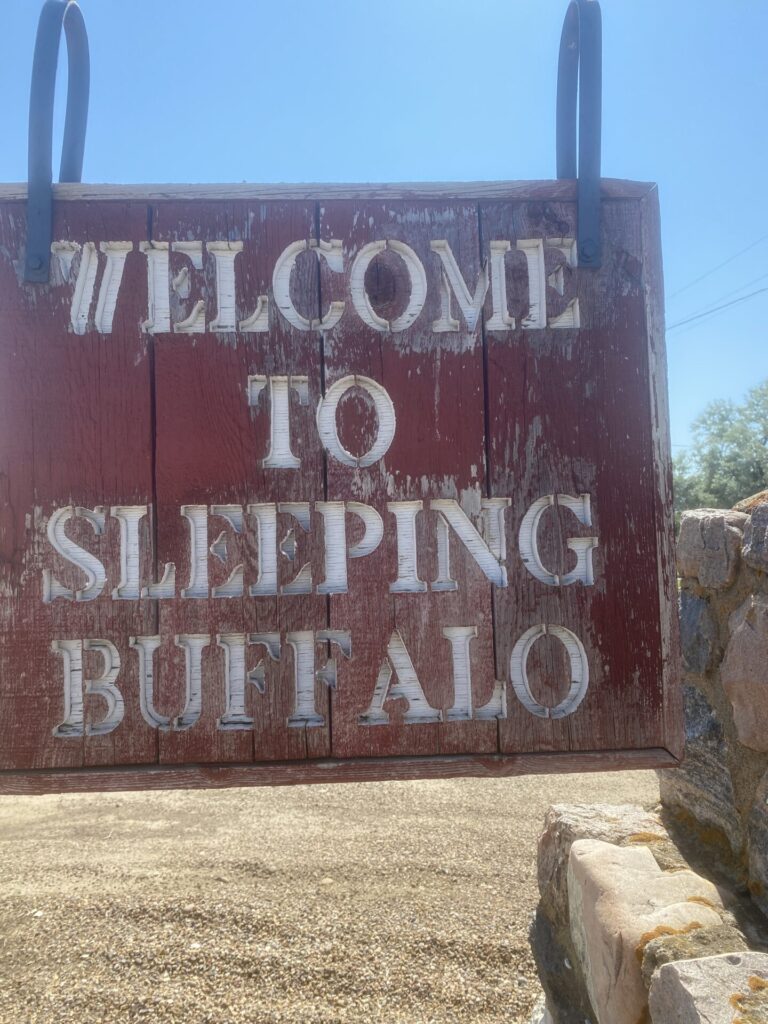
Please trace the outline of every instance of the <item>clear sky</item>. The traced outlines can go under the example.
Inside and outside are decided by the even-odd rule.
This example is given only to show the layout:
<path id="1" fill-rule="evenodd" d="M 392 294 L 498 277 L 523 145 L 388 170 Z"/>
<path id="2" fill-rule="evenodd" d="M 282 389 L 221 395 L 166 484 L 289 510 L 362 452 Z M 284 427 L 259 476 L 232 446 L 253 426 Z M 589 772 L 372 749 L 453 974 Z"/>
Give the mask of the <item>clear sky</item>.
<path id="1" fill-rule="evenodd" d="M 359 0 L 294 0 L 280 3 L 249 0 L 81 0 L 92 49 L 92 96 L 84 179 L 91 182 L 382 181 L 552 178 L 555 171 L 555 98 L 557 53 L 566 0 L 391 0 L 379 6 Z M 699 312 L 768 286 L 768 208 L 762 191 L 768 182 L 768 3 L 763 0 L 603 0 L 604 54 L 603 175 L 659 182 L 666 282 L 670 395 L 674 451 L 689 443 L 689 422 L 713 398 L 741 398 L 748 387 L 768 376 L 768 291 L 679 328 L 672 325 Z M 34 0 L 3 0 L 0 39 L 0 93 L 3 97 L 0 181 L 25 181 L 28 90 L 36 21 L 41 4 Z"/>

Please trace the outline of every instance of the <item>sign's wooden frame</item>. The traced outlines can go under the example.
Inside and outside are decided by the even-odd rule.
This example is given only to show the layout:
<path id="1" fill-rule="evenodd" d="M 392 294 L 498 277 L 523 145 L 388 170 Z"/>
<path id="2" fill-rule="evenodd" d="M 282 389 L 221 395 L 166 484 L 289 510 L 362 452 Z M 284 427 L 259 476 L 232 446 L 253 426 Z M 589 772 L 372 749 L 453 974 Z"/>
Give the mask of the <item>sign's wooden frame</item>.
<path id="1" fill-rule="evenodd" d="M 246 183 L 224 184 L 113 184 L 57 183 L 52 186 L 54 199 L 58 201 L 80 201 L 126 199 L 141 201 L 182 200 L 273 200 L 374 199 L 428 200 L 451 199 L 554 201 L 577 201 L 577 183 L 571 180 L 517 180 L 513 181 L 446 182 L 357 183 L 302 183 L 268 184 Z M 657 187 L 653 183 L 604 178 L 601 182 L 601 196 L 605 199 L 644 199 L 656 193 Z M 24 183 L 0 184 L 0 201 L 27 199 L 27 187 Z"/>
<path id="2" fill-rule="evenodd" d="M 645 298 L 651 390 L 648 397 L 652 418 L 654 470 L 662 490 L 657 496 L 655 515 L 660 585 L 659 608 L 662 633 L 665 746 L 644 749 L 521 754 L 359 758 L 251 763 L 172 764 L 55 769 L 3 770 L 0 774 L 0 794 L 11 794 L 193 787 L 210 788 L 231 786 L 458 777 L 504 777 L 518 774 L 670 767 L 680 763 L 683 744 L 676 609 L 677 596 L 670 516 L 668 419 L 665 382 L 665 358 L 657 192 L 656 185 L 605 179 L 600 186 L 604 199 L 640 201 L 642 216 Z M 323 200 L 327 199 L 370 200 L 501 200 L 574 202 L 577 194 L 574 181 L 520 182 L 414 183 L 383 185 L 314 184 L 256 185 L 109 185 L 55 184 L 54 195 L 56 202 L 114 200 Z M 26 199 L 26 185 L 0 185 L 0 202 Z"/>
<path id="3" fill-rule="evenodd" d="M 87 768 L 72 770 L 36 770 L 20 772 L 6 771 L 0 773 L 0 795 L 39 795 L 47 793 L 201 788 L 208 789 L 267 785 L 272 786 L 319 783 L 397 781 L 461 778 L 501 778 L 519 775 L 671 768 L 680 764 L 680 758 L 662 747 L 644 750 L 480 756 L 416 757 L 305 761 L 250 764 L 215 764 L 151 765 L 126 768 Z"/>

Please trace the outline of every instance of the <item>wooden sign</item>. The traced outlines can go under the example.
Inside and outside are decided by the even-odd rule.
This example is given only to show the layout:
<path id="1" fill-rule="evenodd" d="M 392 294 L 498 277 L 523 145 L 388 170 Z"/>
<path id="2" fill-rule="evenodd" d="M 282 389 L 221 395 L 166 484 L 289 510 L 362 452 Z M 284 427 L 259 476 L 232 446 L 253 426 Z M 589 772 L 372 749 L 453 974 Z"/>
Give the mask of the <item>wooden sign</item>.
<path id="1" fill-rule="evenodd" d="M 603 262 L 599 271 L 578 267 L 573 182 L 414 186 L 154 187 L 56 186 L 50 284 L 24 283 L 25 189 L 0 188 L 0 608 L 0 793 L 480 775 L 675 764 L 681 749 L 675 638 L 676 590 L 673 558 L 657 198 L 653 185 L 605 181 L 602 188 Z"/>

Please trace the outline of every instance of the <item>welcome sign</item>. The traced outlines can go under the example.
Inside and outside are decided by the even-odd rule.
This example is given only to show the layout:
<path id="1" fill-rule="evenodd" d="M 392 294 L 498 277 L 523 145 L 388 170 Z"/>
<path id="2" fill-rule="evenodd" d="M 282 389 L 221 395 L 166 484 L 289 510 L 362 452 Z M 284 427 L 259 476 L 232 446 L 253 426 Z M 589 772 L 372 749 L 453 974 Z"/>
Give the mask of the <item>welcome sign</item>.
<path id="1" fill-rule="evenodd" d="M 24 282 L 25 191 L 6 185 L 0 192 L 0 610 L 0 791 L 299 782 L 673 764 L 681 750 L 676 675 L 675 609 L 657 203 L 653 185 L 603 181 L 601 269 L 579 267 L 574 182 L 450 186 L 174 187 L 57 186 L 49 284 Z"/>

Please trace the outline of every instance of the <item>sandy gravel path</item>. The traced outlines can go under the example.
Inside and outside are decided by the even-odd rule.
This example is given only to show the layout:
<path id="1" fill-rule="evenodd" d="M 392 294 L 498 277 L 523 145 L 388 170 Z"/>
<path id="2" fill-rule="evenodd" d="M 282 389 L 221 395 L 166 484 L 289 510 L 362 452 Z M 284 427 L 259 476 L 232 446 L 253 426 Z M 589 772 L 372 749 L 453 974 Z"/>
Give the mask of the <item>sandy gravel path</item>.
<path id="1" fill-rule="evenodd" d="M 337 1024 L 513 1024 L 524 1021 L 538 991 L 526 937 L 530 915 L 536 903 L 535 843 L 547 805 L 553 802 L 657 802 L 658 789 L 653 772 L 481 781 L 368 784 L 179 793 L 175 792 L 31 798 L 0 798 L 0 1021 L 4 1024 L 177 1024 Z"/>

